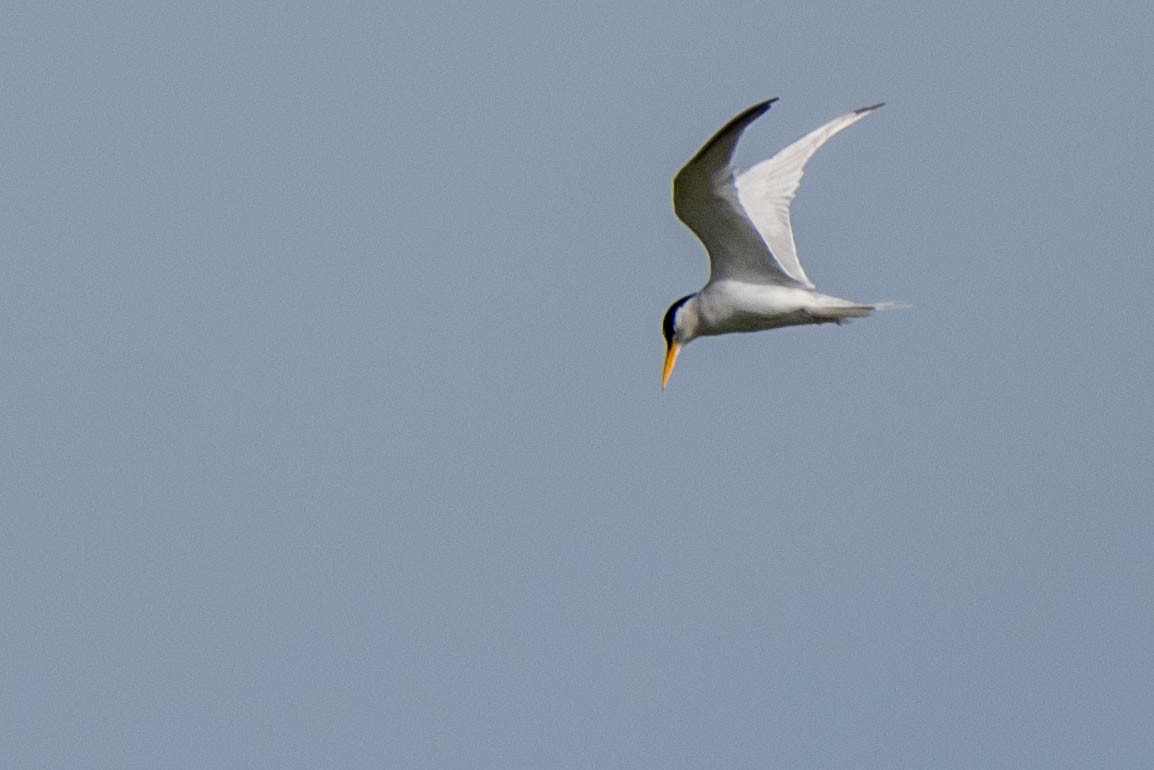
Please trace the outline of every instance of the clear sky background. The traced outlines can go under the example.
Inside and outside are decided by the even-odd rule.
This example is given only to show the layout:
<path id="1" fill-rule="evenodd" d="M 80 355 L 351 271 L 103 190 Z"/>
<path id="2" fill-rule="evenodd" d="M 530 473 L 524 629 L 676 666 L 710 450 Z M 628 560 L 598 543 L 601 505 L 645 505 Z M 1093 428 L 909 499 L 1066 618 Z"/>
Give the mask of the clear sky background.
<path id="1" fill-rule="evenodd" d="M 1103 4 L 662 2 L 516 3 L 6 3 L 0 14 L 0 248 L 0 433 L 4 454 L 0 492 L 0 763 L 5 766 L 200 767 L 1149 767 L 1154 761 L 1154 7 L 1146 0 Z M 667 392 L 659 391 L 664 308 L 706 280 L 704 251 L 670 209 L 671 176 L 733 113 L 769 96 L 782 100 L 747 132 L 737 158 L 746 167 L 834 116 L 882 100 L 888 105 L 831 141 L 812 160 L 793 211 L 801 261 L 821 290 L 864 301 L 902 299 L 914 307 L 849 324 L 700 340 L 686 348 Z"/>

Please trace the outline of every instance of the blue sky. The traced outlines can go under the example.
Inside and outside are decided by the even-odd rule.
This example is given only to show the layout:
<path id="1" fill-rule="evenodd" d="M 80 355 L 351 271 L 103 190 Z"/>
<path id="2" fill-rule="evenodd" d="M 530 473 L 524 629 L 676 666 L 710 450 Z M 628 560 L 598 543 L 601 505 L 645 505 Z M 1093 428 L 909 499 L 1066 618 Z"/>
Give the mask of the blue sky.
<path id="1" fill-rule="evenodd" d="M 285 4 L 9 3 L 0 15 L 3 164 L 0 417 L 7 458 L 0 483 L 3 764 L 12 766 L 817 767 L 1148 766 L 1154 757 L 1154 622 L 1152 234 L 1154 11 L 1148 3 L 930 7 L 899 3 Z M 770 96 L 782 100 L 747 132 L 736 158 L 746 168 L 835 115 L 882 100 L 887 105 L 819 150 L 792 208 L 800 258 L 821 291 L 862 300 L 901 299 L 914 307 L 849 324 L 701 340 L 686 348 L 667 392 L 659 391 L 664 308 L 705 281 L 704 252 L 670 210 L 672 174 L 733 113 Z"/>

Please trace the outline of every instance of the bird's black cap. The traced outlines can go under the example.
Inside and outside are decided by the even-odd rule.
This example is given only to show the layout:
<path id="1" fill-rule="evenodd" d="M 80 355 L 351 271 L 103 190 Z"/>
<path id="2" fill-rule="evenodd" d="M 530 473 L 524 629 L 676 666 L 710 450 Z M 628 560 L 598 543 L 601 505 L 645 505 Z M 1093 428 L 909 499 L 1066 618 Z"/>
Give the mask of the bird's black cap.
<path id="1" fill-rule="evenodd" d="M 675 317 L 678 310 L 683 304 L 695 295 L 691 294 L 683 297 L 674 302 L 668 309 L 665 314 L 662 325 L 664 338 L 668 346 L 672 344 L 675 331 Z"/>

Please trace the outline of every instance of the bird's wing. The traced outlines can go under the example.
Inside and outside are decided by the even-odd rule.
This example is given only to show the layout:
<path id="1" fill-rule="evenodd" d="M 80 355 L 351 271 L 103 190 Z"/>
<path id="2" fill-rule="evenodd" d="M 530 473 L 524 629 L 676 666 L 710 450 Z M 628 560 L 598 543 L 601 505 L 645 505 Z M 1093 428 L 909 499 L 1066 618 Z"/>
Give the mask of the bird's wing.
<path id="1" fill-rule="evenodd" d="M 680 171 L 674 179 L 673 200 L 676 214 L 700 239 L 708 252 L 711 263 L 711 280 L 735 279 L 753 283 L 771 283 L 809 286 L 808 282 L 791 276 L 774 256 L 740 203 L 731 161 L 735 146 L 746 127 L 767 111 L 776 98 L 752 106 L 735 117 L 717 132 Z"/>
<path id="2" fill-rule="evenodd" d="M 878 103 L 838 117 L 808 134 L 764 161 L 737 176 L 734 182 L 738 202 L 757 231 L 779 269 L 795 281 L 808 287 L 813 286 L 800 264 L 792 232 L 789 207 L 802 178 L 805 165 L 818 148 L 834 135 L 882 105 Z"/>

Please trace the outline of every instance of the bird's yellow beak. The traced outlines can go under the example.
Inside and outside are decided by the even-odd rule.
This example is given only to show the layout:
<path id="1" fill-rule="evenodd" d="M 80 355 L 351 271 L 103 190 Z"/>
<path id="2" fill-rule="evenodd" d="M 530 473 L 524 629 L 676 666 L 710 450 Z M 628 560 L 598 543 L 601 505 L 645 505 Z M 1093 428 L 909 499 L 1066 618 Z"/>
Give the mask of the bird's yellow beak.
<path id="1" fill-rule="evenodd" d="M 673 370 L 682 346 L 679 342 L 674 341 L 669 344 L 666 355 L 664 365 L 661 384 L 663 391 Z"/>

